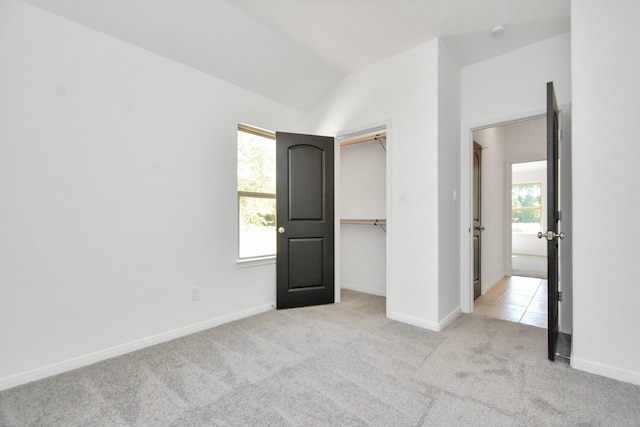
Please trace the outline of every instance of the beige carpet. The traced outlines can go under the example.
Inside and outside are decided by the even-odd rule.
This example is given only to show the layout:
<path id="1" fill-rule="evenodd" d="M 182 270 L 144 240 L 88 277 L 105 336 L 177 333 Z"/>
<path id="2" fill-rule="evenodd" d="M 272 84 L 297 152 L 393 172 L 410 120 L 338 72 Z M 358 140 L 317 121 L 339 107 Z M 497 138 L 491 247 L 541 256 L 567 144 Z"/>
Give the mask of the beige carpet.
<path id="1" fill-rule="evenodd" d="M 385 319 L 385 298 L 344 291 L 342 304 L 264 313 L 154 347 L 0 393 L 0 426 L 347 426 L 432 426 L 591 425 L 624 426 L 640 425 L 640 387 L 573 370 L 566 364 L 546 361 L 546 330 L 475 315 L 463 315 L 444 332 L 436 333 Z"/>

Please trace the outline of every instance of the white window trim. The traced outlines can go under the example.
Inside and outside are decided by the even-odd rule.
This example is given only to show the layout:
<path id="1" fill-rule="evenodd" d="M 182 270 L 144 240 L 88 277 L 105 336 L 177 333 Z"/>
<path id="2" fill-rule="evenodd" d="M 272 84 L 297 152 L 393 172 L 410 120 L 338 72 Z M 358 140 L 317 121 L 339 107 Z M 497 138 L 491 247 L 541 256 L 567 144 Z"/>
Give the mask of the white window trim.
<path id="1" fill-rule="evenodd" d="M 238 268 L 249 268 L 262 266 L 267 265 L 276 264 L 276 255 L 272 255 L 268 256 L 252 258 L 237 259 L 236 264 Z"/>
<path id="2" fill-rule="evenodd" d="M 239 256 L 239 223 L 238 225 L 238 243 L 236 264 L 238 268 L 248 268 L 266 265 L 276 264 L 276 254 L 253 257 L 241 258 Z M 236 130 L 275 140 L 275 132 L 240 123 L 239 123 Z M 238 214 L 239 212 L 239 205 L 240 197 L 253 197 L 260 198 L 275 199 L 277 195 L 270 193 L 261 193 L 240 191 L 236 190 Z"/>

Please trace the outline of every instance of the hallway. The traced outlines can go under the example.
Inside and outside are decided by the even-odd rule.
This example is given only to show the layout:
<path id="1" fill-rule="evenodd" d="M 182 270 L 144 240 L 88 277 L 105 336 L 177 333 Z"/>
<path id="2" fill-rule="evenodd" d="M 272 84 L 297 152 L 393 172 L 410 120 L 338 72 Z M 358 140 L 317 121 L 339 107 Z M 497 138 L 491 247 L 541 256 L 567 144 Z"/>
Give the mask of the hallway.
<path id="1" fill-rule="evenodd" d="M 512 272 L 512 276 L 520 276 L 547 279 L 547 257 L 527 254 L 512 254 L 511 260 Z"/>
<path id="2" fill-rule="evenodd" d="M 515 276 L 506 276 L 489 290 L 474 301 L 474 313 L 481 314 L 491 317 L 530 325 L 542 328 L 547 328 L 547 280 L 538 278 Z"/>

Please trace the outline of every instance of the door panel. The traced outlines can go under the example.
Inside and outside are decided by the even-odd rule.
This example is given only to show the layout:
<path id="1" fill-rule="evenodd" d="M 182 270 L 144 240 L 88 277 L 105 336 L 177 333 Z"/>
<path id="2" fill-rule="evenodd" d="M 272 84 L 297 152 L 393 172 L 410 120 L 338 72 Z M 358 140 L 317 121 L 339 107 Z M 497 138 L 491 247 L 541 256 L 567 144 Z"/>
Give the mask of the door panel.
<path id="1" fill-rule="evenodd" d="M 277 309 L 334 303 L 334 138 L 276 132 L 277 210 L 278 235 L 277 240 Z"/>
<path id="2" fill-rule="evenodd" d="M 548 224 L 546 236 L 547 242 L 548 264 L 548 360 L 555 360 L 558 335 L 558 273 L 559 211 L 559 191 L 558 168 L 559 163 L 558 134 L 558 121 L 559 113 L 553 83 L 549 82 L 547 86 L 547 220 Z"/>
<path id="3" fill-rule="evenodd" d="M 324 181 L 323 177 L 324 163 L 324 152 L 317 147 L 308 145 L 301 145 L 292 147 L 288 150 L 289 180 L 289 221 L 296 220 L 311 220 L 322 221 L 324 218 Z"/>
<path id="4" fill-rule="evenodd" d="M 319 288 L 323 287 L 323 238 L 302 238 L 300 239 L 289 239 L 289 289 L 294 289 L 298 290 L 302 289 Z"/>

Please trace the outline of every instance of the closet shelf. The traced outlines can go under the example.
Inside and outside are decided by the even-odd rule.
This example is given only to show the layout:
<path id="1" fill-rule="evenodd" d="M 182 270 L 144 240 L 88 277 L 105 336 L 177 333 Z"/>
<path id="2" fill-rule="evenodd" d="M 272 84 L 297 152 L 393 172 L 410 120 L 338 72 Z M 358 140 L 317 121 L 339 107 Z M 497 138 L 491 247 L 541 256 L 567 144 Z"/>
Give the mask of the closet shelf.
<path id="1" fill-rule="evenodd" d="M 371 225 L 386 225 L 386 220 L 384 219 L 341 219 L 341 224 L 350 224 Z"/>
<path id="2" fill-rule="evenodd" d="M 362 225 L 369 225 L 380 226 L 386 233 L 386 223 L 387 225 L 386 219 L 341 219 L 340 222 L 341 224 Z"/>

